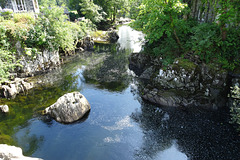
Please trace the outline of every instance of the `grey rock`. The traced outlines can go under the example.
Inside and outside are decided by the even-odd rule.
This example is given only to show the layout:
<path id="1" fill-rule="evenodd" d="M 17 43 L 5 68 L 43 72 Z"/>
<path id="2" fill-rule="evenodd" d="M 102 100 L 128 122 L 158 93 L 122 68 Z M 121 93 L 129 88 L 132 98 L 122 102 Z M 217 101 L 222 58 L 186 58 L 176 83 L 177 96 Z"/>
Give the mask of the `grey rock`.
<path id="1" fill-rule="evenodd" d="M 87 35 L 89 36 L 87 36 L 82 40 L 78 42 L 77 47 L 78 48 L 80 49 L 78 50 L 83 50 L 81 49 L 89 51 L 94 50 L 94 42 L 91 36 Z"/>
<path id="2" fill-rule="evenodd" d="M 0 105 L 0 110 L 4 113 L 8 113 L 9 112 L 9 108 L 8 105 Z"/>
<path id="3" fill-rule="evenodd" d="M 34 76 L 34 75 L 39 73 L 44 72 L 53 68 L 54 68 L 60 64 L 60 59 L 59 52 L 56 50 L 52 49 L 51 51 L 46 49 L 42 52 L 34 53 L 31 52 L 31 55 L 29 55 L 25 54 L 26 50 L 22 48 L 20 42 L 17 42 L 15 46 L 17 51 L 20 62 L 20 64 L 23 66 L 18 68 L 18 72 L 21 77 Z"/>
<path id="4" fill-rule="evenodd" d="M 119 37 L 118 33 L 114 30 L 113 30 L 109 32 L 108 33 L 108 40 L 112 43 L 118 42 L 116 41 L 120 38 Z"/>
<path id="5" fill-rule="evenodd" d="M 219 107 L 226 107 L 227 98 L 228 86 L 226 86 L 228 79 L 228 74 L 226 70 L 221 69 L 218 64 L 213 64 L 209 66 L 203 63 L 197 64 L 189 60 L 184 60 L 180 59 L 176 60 L 173 64 L 169 65 L 163 69 L 160 65 L 159 69 L 156 64 L 161 64 L 156 62 L 152 63 L 152 58 L 147 58 L 150 60 L 146 60 L 146 55 L 139 53 L 133 53 L 129 59 L 129 68 L 133 70 L 139 77 L 142 82 L 139 87 L 140 91 L 138 92 L 142 93 L 142 98 L 151 102 L 154 103 L 165 106 L 189 106 L 202 107 L 211 109 L 215 109 Z"/>
<path id="6" fill-rule="evenodd" d="M 73 93 L 68 93 L 59 98 L 56 103 L 45 109 L 45 113 L 49 115 L 55 119 L 57 121 L 63 123 L 71 123 L 80 119 L 91 109 L 89 102 L 87 100 L 81 93 L 77 92 L 71 92 Z"/>
<path id="7" fill-rule="evenodd" d="M 5 85 L 0 86 L 0 97 L 7 98 L 15 98 L 16 95 L 20 93 L 24 93 L 33 88 L 33 84 L 25 81 L 27 80 L 23 78 L 15 78 L 15 80 L 10 82 L 5 82 Z"/>
<path id="8" fill-rule="evenodd" d="M 22 154 L 22 149 L 18 147 L 12 146 L 10 146 L 6 144 L 0 144 L 0 159 L 5 160 L 40 160 L 42 159 L 38 158 L 27 157 Z"/>

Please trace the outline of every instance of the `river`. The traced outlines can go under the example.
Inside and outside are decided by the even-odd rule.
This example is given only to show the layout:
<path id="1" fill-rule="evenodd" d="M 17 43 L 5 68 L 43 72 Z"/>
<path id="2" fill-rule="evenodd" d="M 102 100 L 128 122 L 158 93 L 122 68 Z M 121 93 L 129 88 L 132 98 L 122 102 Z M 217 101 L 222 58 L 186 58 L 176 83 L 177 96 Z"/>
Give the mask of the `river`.
<path id="1" fill-rule="evenodd" d="M 240 156 L 240 137 L 233 125 L 229 123 L 230 118 L 228 111 L 223 110 L 213 111 L 205 111 L 197 109 L 184 110 L 179 108 L 168 108 L 156 106 L 142 101 L 138 92 L 138 82 L 133 72 L 128 69 L 128 57 L 131 52 L 137 52 L 141 50 L 141 42 L 143 39 L 143 35 L 127 26 L 121 26 L 119 29 L 120 38 L 116 44 L 109 45 L 105 44 L 96 44 L 94 52 L 87 52 L 73 58 L 70 62 L 65 64 L 56 70 L 44 75 L 36 77 L 38 81 L 42 81 L 42 87 L 33 90 L 26 94 L 19 95 L 13 100 L 0 100 L 1 103 L 9 104 L 10 112 L 8 115 L 0 115 L 0 142 L 14 144 L 22 148 L 26 156 L 32 156 L 42 158 L 46 160 L 186 160 L 190 159 L 197 160 L 237 160 Z M 72 124 L 61 124 L 50 118 L 41 114 L 42 110 L 52 104 L 62 95 L 72 91 L 79 91 L 87 98 L 91 106 L 91 112 L 82 119 Z"/>

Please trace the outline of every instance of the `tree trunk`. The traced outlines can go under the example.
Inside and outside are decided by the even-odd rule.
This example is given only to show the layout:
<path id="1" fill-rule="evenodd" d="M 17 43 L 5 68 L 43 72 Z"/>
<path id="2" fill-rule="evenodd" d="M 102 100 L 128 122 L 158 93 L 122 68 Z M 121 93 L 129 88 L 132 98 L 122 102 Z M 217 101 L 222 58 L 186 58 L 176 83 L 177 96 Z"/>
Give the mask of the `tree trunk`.
<path id="1" fill-rule="evenodd" d="M 175 27 L 171 13 L 170 14 L 171 23 L 173 24 L 173 32 L 176 39 L 178 45 L 181 51 L 182 49 L 183 51 L 183 48 L 180 41 L 175 29 Z"/>

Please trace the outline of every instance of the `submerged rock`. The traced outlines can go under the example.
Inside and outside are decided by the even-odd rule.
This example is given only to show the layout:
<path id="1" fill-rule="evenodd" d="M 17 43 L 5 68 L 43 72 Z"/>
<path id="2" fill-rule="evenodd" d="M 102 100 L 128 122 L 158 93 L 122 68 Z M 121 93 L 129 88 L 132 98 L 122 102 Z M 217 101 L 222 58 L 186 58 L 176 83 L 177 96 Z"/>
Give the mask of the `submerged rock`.
<path id="1" fill-rule="evenodd" d="M 0 105 L 0 110 L 4 113 L 8 113 L 9 111 L 9 107 L 6 105 Z"/>
<path id="2" fill-rule="evenodd" d="M 91 109 L 89 102 L 87 100 L 81 93 L 77 92 L 71 92 L 73 93 L 68 93 L 59 98 L 56 103 L 45 109 L 45 113 L 49 115 L 55 119 L 57 121 L 63 123 L 71 123 L 80 119 Z"/>
<path id="3" fill-rule="evenodd" d="M 7 160 L 40 160 L 42 159 L 38 158 L 27 157 L 22 154 L 22 149 L 18 147 L 6 145 L 7 144 L 0 144 L 0 159 Z"/>

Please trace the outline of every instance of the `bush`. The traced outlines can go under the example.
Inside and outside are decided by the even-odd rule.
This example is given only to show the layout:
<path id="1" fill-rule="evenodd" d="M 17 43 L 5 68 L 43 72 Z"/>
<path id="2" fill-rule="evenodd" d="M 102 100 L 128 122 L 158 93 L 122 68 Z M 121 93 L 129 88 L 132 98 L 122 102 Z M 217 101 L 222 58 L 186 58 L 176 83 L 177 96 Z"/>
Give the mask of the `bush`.
<path id="1" fill-rule="evenodd" d="M 24 23 L 27 24 L 25 23 L 30 24 L 34 24 L 35 20 L 34 14 L 28 13 L 16 13 L 13 15 L 13 19 L 15 23 Z"/>
<path id="2" fill-rule="evenodd" d="M 233 103 L 231 107 L 231 110 L 230 110 L 232 118 L 232 122 L 238 124 L 240 126 L 240 89 L 237 85 L 232 88 L 230 89 L 232 89 L 231 92 L 232 95 L 231 96 L 233 99 Z M 238 128 L 240 131 L 240 127 Z"/>
<path id="3" fill-rule="evenodd" d="M 15 57 L 11 52 L 4 50 L 0 49 L 0 83 L 4 82 L 4 81 L 8 80 L 11 70 L 12 72 L 17 66 L 21 66 L 15 61 Z"/>
<path id="4" fill-rule="evenodd" d="M 54 7 L 50 9 L 46 8 L 42 8 L 41 10 L 42 14 L 40 14 L 38 19 L 37 19 L 36 23 L 30 30 L 27 35 L 27 38 L 26 43 L 28 48 L 36 47 L 42 49 L 42 48 L 57 49 L 61 48 L 62 51 L 68 52 L 75 49 L 75 42 L 82 38 L 82 37 L 86 35 L 85 30 L 85 26 L 83 25 L 81 26 L 74 23 L 70 22 L 67 21 L 67 16 L 63 15 L 64 12 L 62 8 L 56 7 Z"/>
<path id="5" fill-rule="evenodd" d="M 77 12 L 72 11 L 70 12 L 69 13 L 70 21 L 74 22 L 78 17 L 79 19 L 79 16 Z"/>
<path id="6" fill-rule="evenodd" d="M 219 49 L 217 45 L 217 44 L 220 40 L 220 31 L 216 24 L 212 24 L 202 23 L 204 24 L 200 24 L 192 28 L 192 35 L 189 41 L 187 42 L 189 46 L 188 46 L 195 54 L 199 55 L 201 59 L 207 63 L 208 63 L 215 58 L 217 58 L 218 57 Z"/>
<path id="7" fill-rule="evenodd" d="M 4 20 L 4 19 L 1 15 L 0 17 L 0 22 L 3 22 Z"/>
<path id="8" fill-rule="evenodd" d="M 12 9 L 4 9 L 1 11 L 1 15 L 5 17 L 5 19 L 10 19 L 12 17 L 13 11 Z"/>

